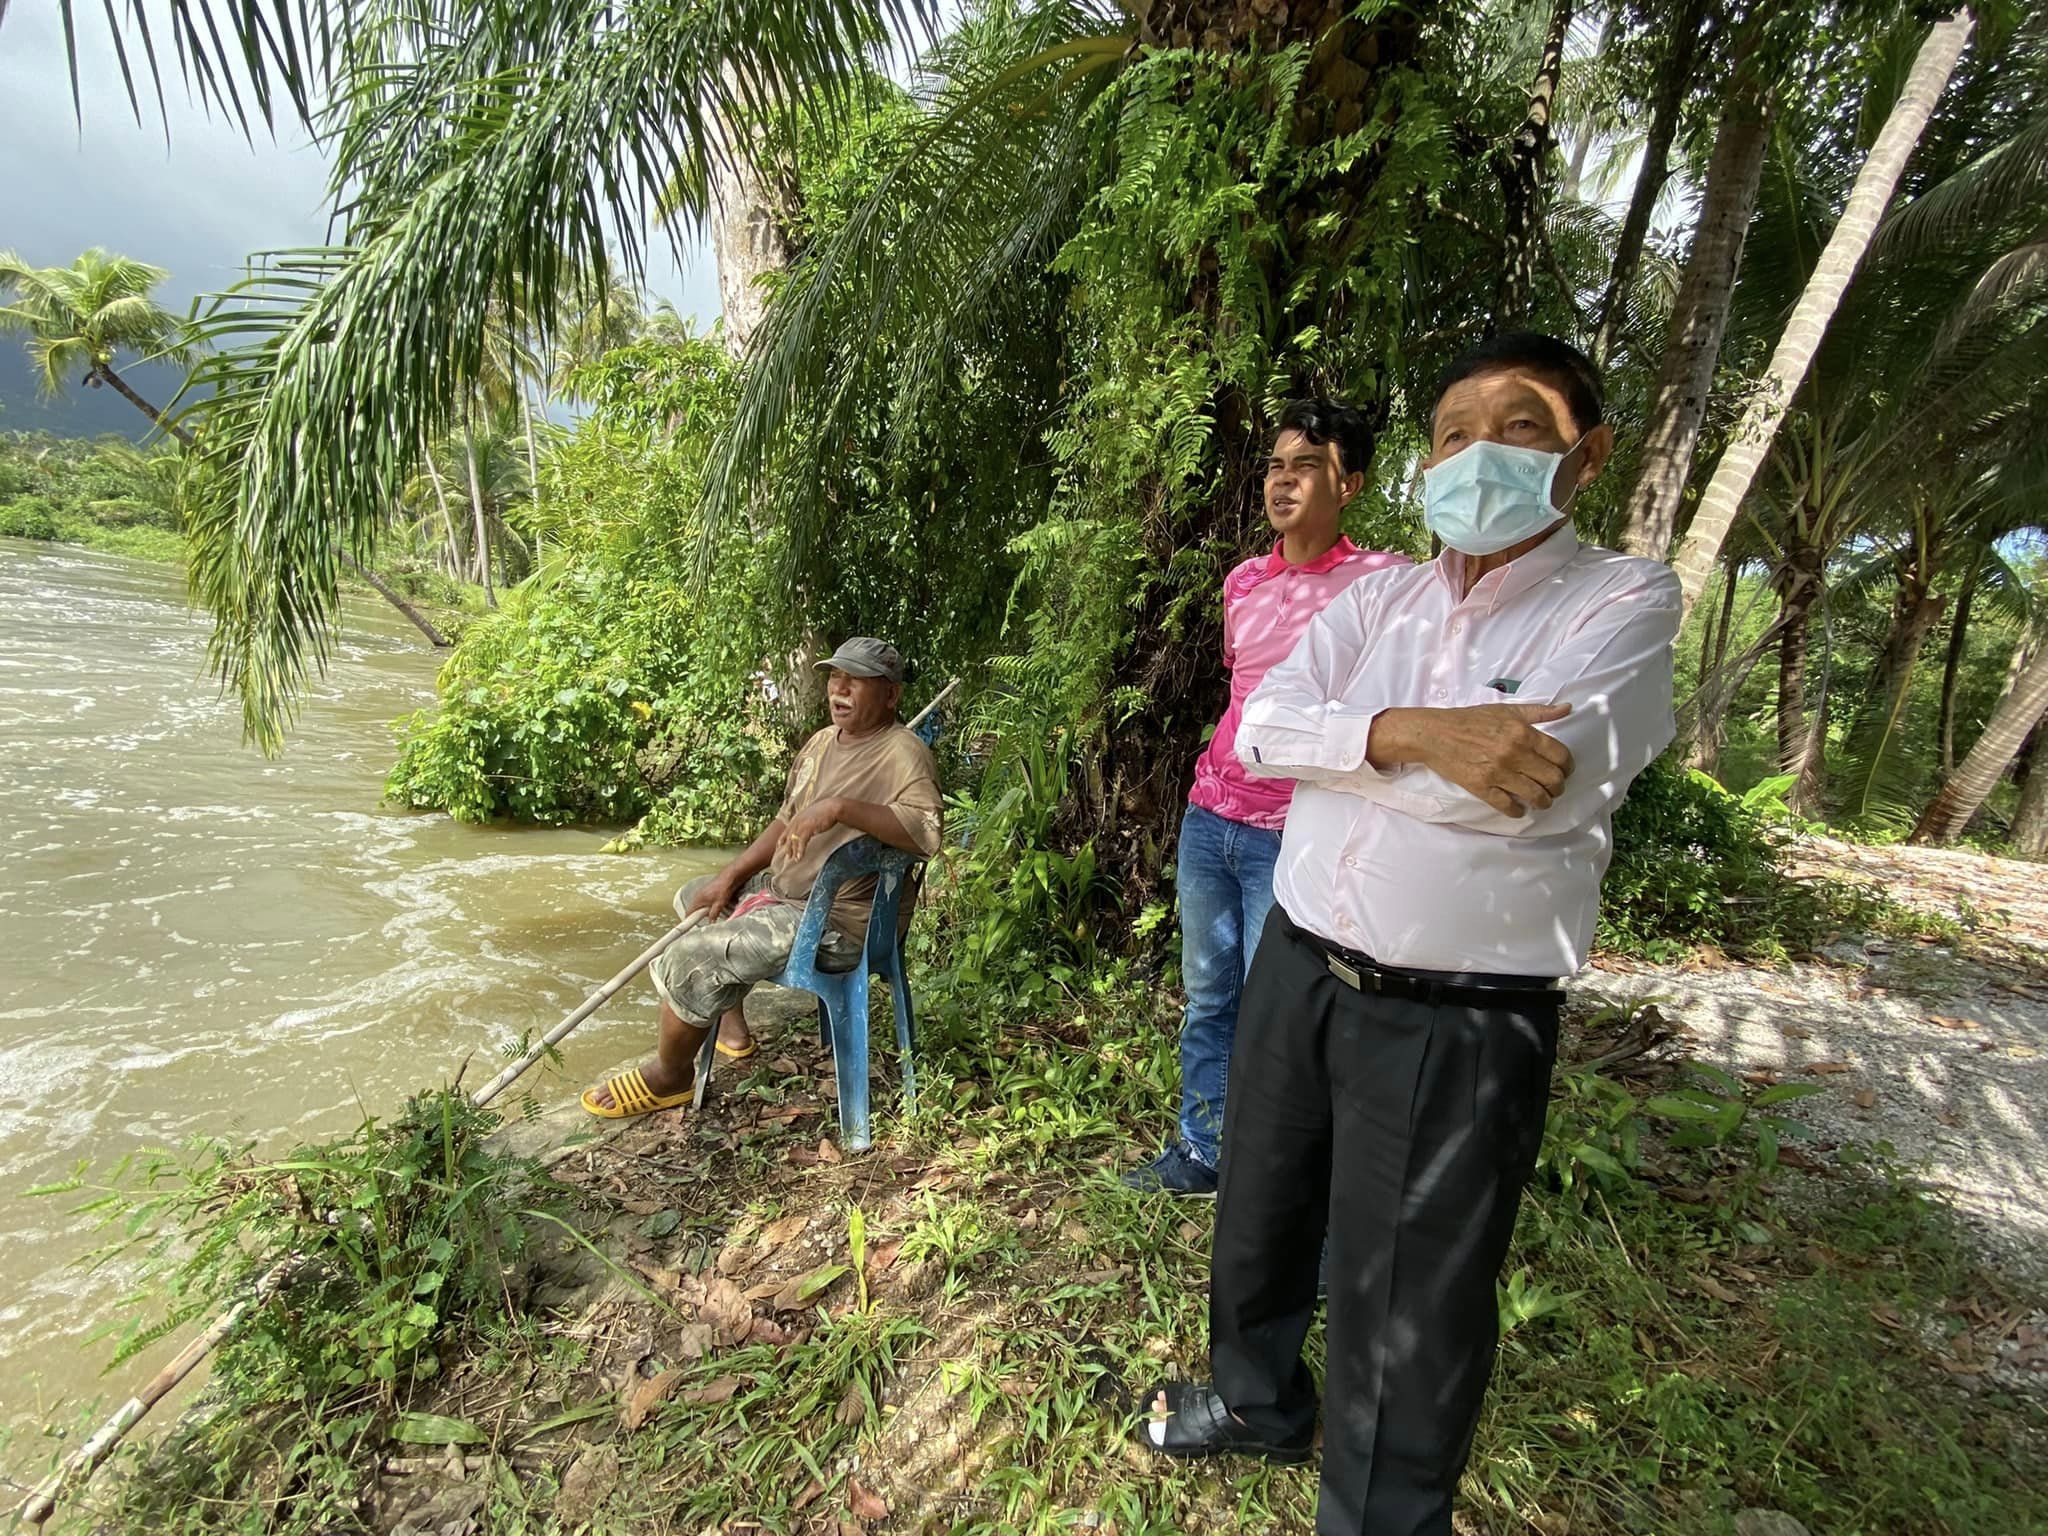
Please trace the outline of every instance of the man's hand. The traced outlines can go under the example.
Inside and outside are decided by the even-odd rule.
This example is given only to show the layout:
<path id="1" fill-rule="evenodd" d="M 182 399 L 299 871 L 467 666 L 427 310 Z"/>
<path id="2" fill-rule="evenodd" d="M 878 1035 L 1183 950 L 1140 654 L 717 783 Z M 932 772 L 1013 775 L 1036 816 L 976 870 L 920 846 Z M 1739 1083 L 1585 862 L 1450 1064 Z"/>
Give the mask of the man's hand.
<path id="1" fill-rule="evenodd" d="M 1375 720 L 1367 757 L 1377 767 L 1418 761 L 1507 816 L 1517 818 L 1550 807 L 1573 768 L 1572 754 L 1563 743 L 1534 727 L 1567 717 L 1572 706 L 1551 704 L 1491 704 L 1447 709 L 1389 709 Z"/>
<path id="2" fill-rule="evenodd" d="M 686 905 L 685 916 L 701 910 L 705 912 L 707 921 L 717 922 L 732 904 L 739 883 L 728 870 L 703 883 Z"/>
<path id="3" fill-rule="evenodd" d="M 787 824 L 782 843 L 782 851 L 792 860 L 801 859 L 809 840 L 841 824 L 841 803 L 839 797 L 824 797 L 814 802 Z"/>

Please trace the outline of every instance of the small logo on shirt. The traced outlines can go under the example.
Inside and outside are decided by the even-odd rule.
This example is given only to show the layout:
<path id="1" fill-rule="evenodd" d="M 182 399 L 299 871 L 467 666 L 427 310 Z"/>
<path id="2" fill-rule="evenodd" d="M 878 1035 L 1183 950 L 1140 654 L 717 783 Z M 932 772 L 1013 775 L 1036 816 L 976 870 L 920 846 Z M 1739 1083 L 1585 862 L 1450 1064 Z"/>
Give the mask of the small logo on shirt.
<path id="1" fill-rule="evenodd" d="M 1518 692 L 1521 680 L 1507 677 L 1498 677 L 1487 682 L 1486 687 L 1492 690 L 1512 696 Z"/>

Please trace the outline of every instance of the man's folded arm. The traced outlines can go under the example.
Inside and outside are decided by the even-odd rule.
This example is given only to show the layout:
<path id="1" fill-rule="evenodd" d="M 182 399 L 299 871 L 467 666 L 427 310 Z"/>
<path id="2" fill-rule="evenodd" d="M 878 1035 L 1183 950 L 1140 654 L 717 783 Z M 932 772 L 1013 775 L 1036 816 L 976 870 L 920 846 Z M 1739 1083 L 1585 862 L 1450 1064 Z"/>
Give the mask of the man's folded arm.
<path id="1" fill-rule="evenodd" d="M 1676 577 L 1660 567 L 1660 577 L 1611 597 L 1566 643 L 1558 653 L 1521 680 L 1512 703 L 1571 705 L 1569 716 L 1534 727 L 1568 747 L 1574 764 L 1560 792 L 1546 808 L 1529 807 L 1521 817 L 1507 815 L 1423 763 L 1409 763 L 1388 774 L 1352 775 L 1334 787 L 1347 789 L 1421 820 L 1507 836 L 1536 837 L 1577 829 L 1614 808 L 1631 782 L 1673 740 L 1672 651 L 1682 611 Z M 1464 704 L 1508 702 L 1489 690 Z"/>

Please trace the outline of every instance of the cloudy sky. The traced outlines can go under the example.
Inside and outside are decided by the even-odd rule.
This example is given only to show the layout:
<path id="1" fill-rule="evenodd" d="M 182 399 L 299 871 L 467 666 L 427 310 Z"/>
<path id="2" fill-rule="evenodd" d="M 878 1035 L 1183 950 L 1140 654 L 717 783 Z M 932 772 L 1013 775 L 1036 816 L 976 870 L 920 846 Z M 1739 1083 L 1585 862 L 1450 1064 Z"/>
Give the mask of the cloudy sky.
<path id="1" fill-rule="evenodd" d="M 80 5 L 82 123 L 73 101 L 57 7 L 48 0 L 12 0 L 0 22 L 0 249 L 12 248 L 35 265 L 64 265 L 93 244 L 165 267 L 172 274 L 158 296 L 174 309 L 235 281 L 249 252 L 324 241 L 326 165 L 300 129 L 250 141 L 226 122 L 212 121 L 168 81 L 169 136 L 145 85 L 144 122 L 135 123 L 98 7 Z M 130 430 L 133 409 L 104 391 L 85 391 L 67 408 L 36 401 L 18 339 L 0 337 L 0 429 L 49 428 L 62 431 Z M 715 268 L 707 248 L 676 263 L 659 244 L 648 286 L 708 324 L 717 314 Z"/>

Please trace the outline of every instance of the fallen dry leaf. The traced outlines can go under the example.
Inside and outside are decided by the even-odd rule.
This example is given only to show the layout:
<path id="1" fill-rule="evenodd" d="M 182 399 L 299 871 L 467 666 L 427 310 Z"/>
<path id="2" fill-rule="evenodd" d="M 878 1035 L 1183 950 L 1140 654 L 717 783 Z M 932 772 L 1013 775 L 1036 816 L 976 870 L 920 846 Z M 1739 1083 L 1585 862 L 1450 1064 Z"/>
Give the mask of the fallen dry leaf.
<path id="1" fill-rule="evenodd" d="M 777 1220 L 769 1224 L 760 1234 L 760 1245 L 765 1250 L 778 1249 L 803 1232 L 810 1219 L 809 1213 L 800 1212 Z"/>
<path id="2" fill-rule="evenodd" d="M 791 1147 L 787 1154 L 788 1161 L 795 1166 L 808 1168 L 817 1166 L 820 1160 L 816 1151 L 803 1147 Z"/>
<path id="3" fill-rule="evenodd" d="M 868 1271 L 871 1277 L 880 1275 L 888 1271 L 895 1263 L 903 1245 L 902 1239 L 893 1239 L 876 1246 L 870 1253 L 868 1264 Z"/>
<path id="4" fill-rule="evenodd" d="M 729 1277 L 736 1275 L 746 1268 L 752 1255 L 751 1246 L 736 1244 L 728 1244 L 719 1254 L 715 1267 L 720 1275 Z"/>
<path id="5" fill-rule="evenodd" d="M 1852 1064 L 1846 1061 L 1832 1060 L 1810 1063 L 1801 1070 L 1813 1075 L 1825 1075 L 1843 1073 L 1853 1070 Z"/>
<path id="6" fill-rule="evenodd" d="M 1982 1027 L 1976 1020 L 1965 1017 L 1930 1014 L 1929 1021 L 1941 1027 L 1953 1030 L 1975 1030 Z"/>
<path id="7" fill-rule="evenodd" d="M 798 1331 L 785 1328 L 769 1317 L 755 1317 L 747 1342 L 768 1345 L 775 1348 L 786 1348 L 795 1342 L 800 1335 Z"/>
<path id="8" fill-rule="evenodd" d="M 671 1368 L 651 1378 L 638 1380 L 628 1388 L 622 1396 L 620 1419 L 623 1427 L 630 1431 L 640 1428 L 656 1406 L 672 1393 L 682 1378 L 683 1371 Z"/>
<path id="9" fill-rule="evenodd" d="M 865 1489 L 857 1480 L 848 1477 L 849 1510 L 862 1522 L 875 1522 L 886 1518 L 891 1510 L 886 1501 Z"/>
<path id="10" fill-rule="evenodd" d="M 1704 1294 L 1725 1304 L 1735 1305 L 1740 1304 L 1741 1299 L 1739 1295 L 1710 1275 L 1703 1273 L 1695 1276 L 1695 1285 Z"/>
<path id="11" fill-rule="evenodd" d="M 693 1406 L 706 1406 L 722 1404 L 730 1400 L 736 1393 L 742 1383 L 742 1378 L 738 1376 L 720 1377 L 702 1387 L 679 1394 L 678 1401 Z"/>
<path id="12" fill-rule="evenodd" d="M 700 1322 L 684 1325 L 680 1332 L 677 1348 L 678 1357 L 686 1361 L 694 1361 L 702 1358 L 713 1346 L 712 1328 Z"/>
<path id="13" fill-rule="evenodd" d="M 1851 1097 L 1854 1104 L 1859 1108 L 1868 1109 L 1874 1108 L 1878 1102 L 1878 1094 L 1872 1089 L 1864 1088 L 1854 1092 Z"/>
<path id="14" fill-rule="evenodd" d="M 843 1161 L 843 1153 L 827 1138 L 821 1138 L 816 1153 L 818 1161 L 825 1164 L 837 1164 Z"/>
<path id="15" fill-rule="evenodd" d="M 859 1384 L 855 1383 L 849 1386 L 837 1407 L 834 1416 L 836 1422 L 842 1426 L 853 1427 L 862 1422 L 867 1412 L 866 1400 Z"/>
<path id="16" fill-rule="evenodd" d="M 1937 1113 L 1936 1119 L 1945 1126 L 1953 1128 L 1961 1126 L 1964 1122 L 1962 1116 L 1951 1110 L 1944 1110 Z"/>
<path id="17" fill-rule="evenodd" d="M 823 1485 L 814 1479 L 807 1484 L 792 1503 L 792 1512 L 800 1512 L 817 1499 L 824 1491 Z"/>
<path id="18" fill-rule="evenodd" d="M 1895 1331 L 1903 1331 L 1907 1325 L 1903 1316 L 1896 1307 L 1888 1303 L 1879 1303 L 1869 1307 L 1869 1315 L 1880 1324 Z"/>
<path id="19" fill-rule="evenodd" d="M 715 1276 L 706 1283 L 706 1295 L 701 1307 L 701 1320 L 710 1327 L 715 1343 L 721 1346 L 737 1344 L 751 1331 L 752 1309 L 745 1296 L 731 1280 L 721 1276 Z"/>
<path id="20" fill-rule="evenodd" d="M 1781 1033 L 1785 1038 L 1794 1039 L 1806 1039 L 1812 1037 L 1812 1031 L 1795 1024 L 1786 1024 L 1781 1026 Z"/>
<path id="21" fill-rule="evenodd" d="M 1068 1242 L 1078 1246 L 1087 1246 L 1090 1241 L 1090 1233 L 1086 1225 L 1078 1221 L 1069 1221 L 1061 1226 L 1059 1235 Z"/>
<path id="22" fill-rule="evenodd" d="M 785 1055 L 776 1058 L 768 1063 L 769 1070 L 780 1075 L 788 1076 L 797 1074 L 801 1070 L 797 1062 L 792 1058 Z"/>

